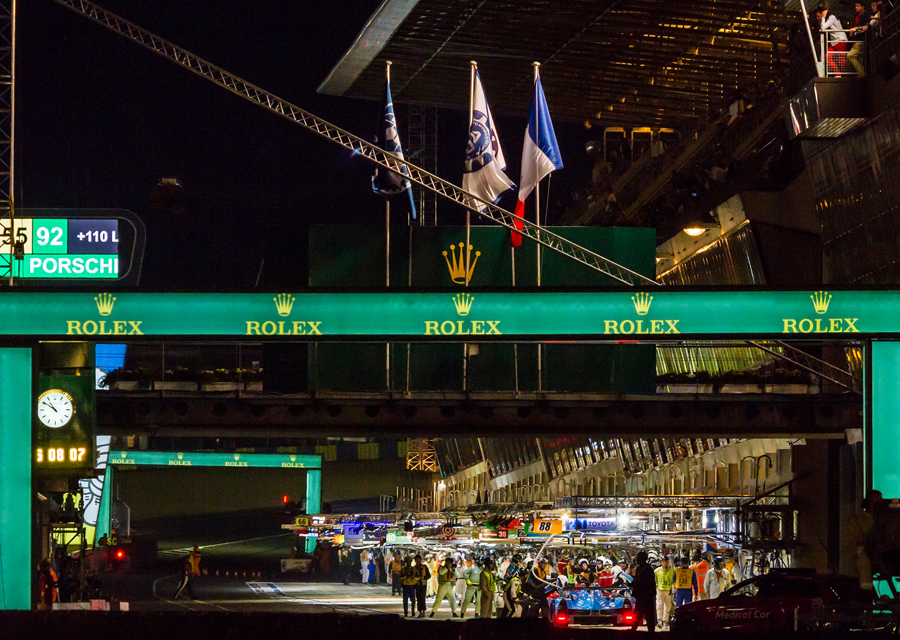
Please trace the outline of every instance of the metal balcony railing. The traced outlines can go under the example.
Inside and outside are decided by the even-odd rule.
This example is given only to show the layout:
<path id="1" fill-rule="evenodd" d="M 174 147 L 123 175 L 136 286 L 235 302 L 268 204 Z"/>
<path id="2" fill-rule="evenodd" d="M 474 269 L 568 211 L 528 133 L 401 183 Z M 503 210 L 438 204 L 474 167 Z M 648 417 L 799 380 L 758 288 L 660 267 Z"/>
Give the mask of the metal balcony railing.
<path id="1" fill-rule="evenodd" d="M 842 30 L 830 30 L 819 34 L 819 41 L 818 66 L 821 76 L 824 72 L 824 77 L 838 78 L 855 77 L 865 75 L 867 68 L 867 54 L 866 50 L 869 45 L 869 38 L 858 41 L 838 41 L 835 34 L 842 33 L 851 38 L 855 34 L 849 29 Z"/>

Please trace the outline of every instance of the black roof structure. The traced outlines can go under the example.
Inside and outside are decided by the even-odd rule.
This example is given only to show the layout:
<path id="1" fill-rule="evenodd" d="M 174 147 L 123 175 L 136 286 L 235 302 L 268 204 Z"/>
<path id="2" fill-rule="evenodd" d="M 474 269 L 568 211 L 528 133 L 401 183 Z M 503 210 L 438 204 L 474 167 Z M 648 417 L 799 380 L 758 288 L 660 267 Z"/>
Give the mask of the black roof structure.
<path id="1" fill-rule="evenodd" d="M 494 0 L 385 0 L 349 49 L 318 88 L 324 94 L 378 99 L 383 87 L 386 61 L 391 61 L 392 90 L 394 101 L 463 109 L 468 107 L 469 60 L 477 61 L 493 112 L 521 113 L 530 103 L 534 60 L 541 63 L 541 78 L 555 119 L 590 120 L 606 126 L 660 126 L 683 127 L 732 101 L 736 91 L 752 90 L 781 75 L 788 63 L 789 26 L 801 17 L 775 0 Z"/>

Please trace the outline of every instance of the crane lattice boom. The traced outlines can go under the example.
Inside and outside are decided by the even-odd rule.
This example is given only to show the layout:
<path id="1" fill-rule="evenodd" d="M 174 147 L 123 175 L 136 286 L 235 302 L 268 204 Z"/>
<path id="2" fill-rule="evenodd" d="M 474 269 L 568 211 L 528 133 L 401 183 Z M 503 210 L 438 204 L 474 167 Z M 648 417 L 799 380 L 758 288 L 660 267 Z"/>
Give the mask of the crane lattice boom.
<path id="1" fill-rule="evenodd" d="M 657 282 L 570 241 L 543 227 L 518 217 L 506 210 L 487 202 L 432 174 L 379 148 L 363 139 L 327 122 L 320 118 L 151 33 L 87 0 L 53 0 L 119 34 L 236 94 L 308 129 L 360 155 L 376 165 L 407 176 L 413 182 L 534 241 L 627 285 L 658 286 Z M 478 211 L 477 203 L 483 203 L 485 209 Z M 524 227 L 517 230 L 516 221 Z"/>

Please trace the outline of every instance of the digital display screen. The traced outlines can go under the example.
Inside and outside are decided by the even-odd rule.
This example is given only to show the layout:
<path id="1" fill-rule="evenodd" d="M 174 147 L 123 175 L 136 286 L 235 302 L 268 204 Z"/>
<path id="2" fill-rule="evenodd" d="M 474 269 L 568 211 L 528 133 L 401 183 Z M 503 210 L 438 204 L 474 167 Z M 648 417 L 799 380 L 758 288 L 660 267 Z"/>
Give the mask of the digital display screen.
<path id="1" fill-rule="evenodd" d="M 13 276 L 21 278 L 115 279 L 119 277 L 119 221 L 114 219 L 22 218 L 15 220 L 15 240 L 22 245 L 23 259 L 13 261 Z M 0 278 L 9 276 L 10 262 L 8 236 L 8 230 L 5 226 L 1 231 L 7 235 L 0 234 Z"/>
<path id="2" fill-rule="evenodd" d="M 79 446 L 67 441 L 66 443 L 50 443 L 45 447 L 36 447 L 34 461 L 38 466 L 63 467 L 81 467 L 88 463 L 91 449 L 89 445 L 85 444 Z"/>

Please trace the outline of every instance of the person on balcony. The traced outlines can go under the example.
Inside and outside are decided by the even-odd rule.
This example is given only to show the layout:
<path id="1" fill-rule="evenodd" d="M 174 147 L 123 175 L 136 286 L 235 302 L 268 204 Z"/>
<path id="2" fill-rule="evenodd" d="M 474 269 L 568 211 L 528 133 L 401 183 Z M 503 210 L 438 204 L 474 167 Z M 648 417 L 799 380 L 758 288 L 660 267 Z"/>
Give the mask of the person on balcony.
<path id="1" fill-rule="evenodd" d="M 866 33 L 872 19 L 871 15 L 866 11 L 862 2 L 856 2 L 854 6 L 855 8 L 855 14 L 852 19 L 853 25 L 849 30 L 849 40 L 851 44 L 851 48 L 847 56 L 848 60 L 856 71 L 859 77 L 865 76 L 865 70 L 863 63 L 860 59 L 865 53 L 865 49 Z"/>
<path id="2" fill-rule="evenodd" d="M 830 13 L 827 2 L 818 2 L 816 14 L 822 36 L 827 38 L 827 50 L 826 59 L 828 67 L 834 77 L 840 77 L 843 65 L 841 59 L 847 49 L 847 36 L 839 19 Z"/>

